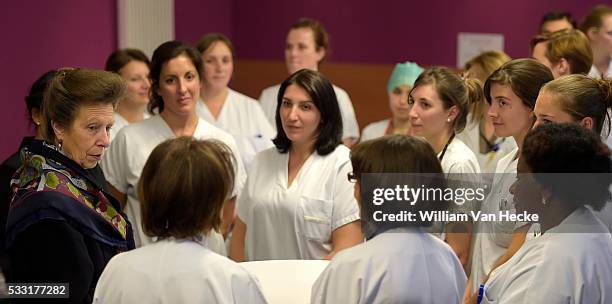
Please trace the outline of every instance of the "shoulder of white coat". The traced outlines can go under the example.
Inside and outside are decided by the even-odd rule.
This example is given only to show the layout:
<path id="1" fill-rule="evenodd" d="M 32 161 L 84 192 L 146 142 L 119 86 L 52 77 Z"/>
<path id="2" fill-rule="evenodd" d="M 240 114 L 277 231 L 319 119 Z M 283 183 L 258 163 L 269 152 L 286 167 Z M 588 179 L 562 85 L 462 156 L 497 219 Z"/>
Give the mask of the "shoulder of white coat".
<path id="1" fill-rule="evenodd" d="M 232 89 L 229 89 L 229 96 L 232 98 L 241 102 L 249 102 L 249 104 L 252 102 L 256 102 L 258 101 L 242 93 L 236 91 Z"/>
<path id="2" fill-rule="evenodd" d="M 280 90 L 280 84 L 278 84 L 266 88 L 263 90 L 260 96 L 260 102 L 262 97 L 267 97 L 272 95 L 273 96 L 277 95 L 279 90 Z"/>
<path id="3" fill-rule="evenodd" d="M 195 129 L 199 131 L 198 134 L 194 134 L 194 137 L 201 139 L 215 139 L 223 141 L 227 144 L 236 145 L 234 138 L 227 132 L 211 124 L 202 118 L 198 118 L 198 125 Z"/>
<path id="4" fill-rule="evenodd" d="M 336 95 L 337 95 L 337 98 L 345 98 L 350 100 L 349 95 L 345 90 L 340 87 L 336 86 L 337 85 L 332 85 Z"/>
<path id="5" fill-rule="evenodd" d="M 350 163 L 350 149 L 345 146 L 345 145 L 341 144 L 336 147 L 334 151 L 329 154 L 328 157 L 333 157 L 334 160 L 336 165 L 336 168 L 339 168 L 343 166 L 347 163 L 351 164 Z"/>
<path id="6" fill-rule="evenodd" d="M 389 119 L 384 119 L 379 121 L 373 122 L 369 124 L 363 129 L 362 134 L 362 140 L 364 140 L 373 139 L 374 137 L 383 136 L 384 132 L 387 127 L 389 123 Z M 382 129 L 383 131 L 381 136 L 380 134 L 380 130 Z"/>
<path id="7" fill-rule="evenodd" d="M 450 152 L 452 158 L 454 163 L 452 166 L 462 170 L 459 172 L 448 172 L 451 173 L 480 173 L 480 169 L 477 157 L 469 147 L 459 139 L 455 138 L 448 147 L 447 154 Z"/>

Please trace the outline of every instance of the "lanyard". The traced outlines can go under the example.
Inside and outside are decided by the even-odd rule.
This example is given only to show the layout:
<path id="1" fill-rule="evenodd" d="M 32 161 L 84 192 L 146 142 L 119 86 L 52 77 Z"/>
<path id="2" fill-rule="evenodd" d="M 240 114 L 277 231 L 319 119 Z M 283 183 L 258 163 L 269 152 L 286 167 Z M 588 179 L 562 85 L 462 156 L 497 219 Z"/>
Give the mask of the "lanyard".
<path id="1" fill-rule="evenodd" d="M 448 147 L 451 142 L 454 138 L 455 137 L 455 133 L 453 133 L 444 147 L 440 156 L 439 155 L 439 159 L 440 163 L 442 161 L 444 157 Z"/>

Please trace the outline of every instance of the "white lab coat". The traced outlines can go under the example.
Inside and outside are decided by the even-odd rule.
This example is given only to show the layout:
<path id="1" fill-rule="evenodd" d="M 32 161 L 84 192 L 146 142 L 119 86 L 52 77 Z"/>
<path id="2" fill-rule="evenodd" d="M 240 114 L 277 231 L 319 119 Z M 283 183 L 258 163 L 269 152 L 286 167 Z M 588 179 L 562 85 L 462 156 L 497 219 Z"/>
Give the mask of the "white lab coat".
<path id="1" fill-rule="evenodd" d="M 160 115 L 156 115 L 150 118 L 137 123 L 131 124 L 121 130 L 104 155 L 101 164 L 107 180 L 111 185 L 121 192 L 127 194 L 127 202 L 125 211 L 133 227 L 136 246 L 139 247 L 151 243 L 153 239 L 145 235 L 142 226 L 140 206 L 138 199 L 137 186 L 146 161 L 155 147 L 167 139 L 177 138 Z M 233 195 L 239 195 L 247 177 L 234 140 L 229 134 L 213 126 L 200 118 L 193 136 L 198 139 L 214 139 L 222 141 L 230 147 L 237 161 L 235 165 L 235 181 Z M 225 248 L 222 243 L 220 249 L 211 244 L 211 248 L 215 248 L 216 252 L 225 253 Z M 219 236 L 214 236 L 217 241 Z"/>
<path id="2" fill-rule="evenodd" d="M 517 146 L 516 142 L 513 137 L 497 138 L 495 142 L 499 146 L 499 150 L 495 152 L 492 151 L 488 153 L 480 153 L 480 126 L 478 122 L 468 123 L 463 131 L 455 136 L 462 141 L 476 156 L 482 173 L 495 173 L 499 160 L 514 150 Z M 468 122 L 472 119 L 470 113 L 467 118 Z M 493 180 L 485 180 L 490 185 Z M 487 176 L 492 178 L 492 174 Z"/>
<path id="3" fill-rule="evenodd" d="M 379 121 L 369 124 L 363 129 L 360 141 L 362 142 L 364 141 L 373 139 L 378 138 L 384 136 L 388 128 L 390 123 L 390 119 L 385 119 L 380 121 Z"/>
<path id="4" fill-rule="evenodd" d="M 612 236 L 603 225 L 588 208 L 580 207 L 558 225 L 536 238 L 525 242 L 510 260 L 493 272 L 486 285 L 482 303 L 556 303 L 612 303 L 611 283 L 612 279 Z"/>
<path id="5" fill-rule="evenodd" d="M 348 182 L 347 175 L 352 169 L 349 159 L 349 149 L 340 144 L 334 151 L 323 157 L 314 152 L 302 166 L 290 187 L 287 187 L 288 153 L 280 153 L 274 148 L 263 151 L 256 156 L 247 180 L 246 186 L 238 199 L 237 210 L 238 216 L 247 225 L 245 242 L 246 260 L 322 259 L 331 252 L 332 247 L 331 238 L 332 232 L 342 226 L 359 219 L 359 210 L 353 195 L 353 184 Z"/>
<path id="6" fill-rule="evenodd" d="M 245 166 L 248 169 L 252 160 L 257 153 L 273 146 L 272 139 L 276 136 L 276 131 L 270 124 L 266 118 L 260 105 L 257 101 L 247 96 L 230 89 L 217 119 L 213 117 L 208 108 L 201 100 L 197 102 L 196 110 L 199 117 L 220 129 L 224 130 L 233 136 L 235 140 Z"/>
<path id="7" fill-rule="evenodd" d="M 359 139 L 359 129 L 353 106 L 349 96 L 346 91 L 334 85 L 333 88 L 337 98 L 341 114 L 343 125 L 342 139 L 348 138 Z M 277 97 L 280 89 L 280 85 L 274 85 L 276 86 L 269 87 L 263 90 L 259 99 L 263 110 L 268 120 L 275 129 L 276 130 L 275 118 L 277 105 Z"/>
<path id="8" fill-rule="evenodd" d="M 366 242 L 339 252 L 313 285 L 311 303 L 460 303 L 467 276 L 451 247 L 437 238 L 416 228 L 396 228 L 380 234 Z"/>
<path id="9" fill-rule="evenodd" d="M 104 270 L 96 286 L 93 303 L 131 304 L 138 303 L 266 303 L 257 279 L 240 265 L 211 251 L 207 246 L 206 241 L 164 239 L 150 245 L 117 255 L 112 258 Z"/>
<path id="10" fill-rule="evenodd" d="M 524 222 L 498 221 L 479 221 L 475 223 L 474 244 L 472 248 L 471 271 L 472 280 L 471 293 L 475 292 L 485 277 L 491 270 L 496 260 L 504 254 L 509 246 L 514 232 L 519 228 L 528 224 Z M 513 159 L 518 151 L 518 147 L 502 158 L 498 163 L 491 191 L 481 209 L 483 213 L 490 214 L 498 214 L 499 211 L 506 210 L 512 213 L 516 213 L 515 205 L 513 200 L 513 196 L 510 192 L 510 187 L 516 179 L 518 159 Z"/>
<path id="11" fill-rule="evenodd" d="M 113 115 L 115 119 L 115 122 L 112 127 L 110 131 L 110 140 L 112 141 L 116 136 L 119 131 L 124 127 L 130 124 L 129 123 L 129 122 L 118 113 L 116 112 L 115 111 Z M 143 119 L 147 119 L 151 116 L 149 113 L 145 111 L 144 114 Z"/>
<path id="12" fill-rule="evenodd" d="M 442 169 L 445 174 L 470 174 L 474 175 L 481 172 L 478 161 L 474 153 L 459 139 L 456 136 L 448 145 L 441 162 Z M 443 151 L 437 154 L 439 158 Z"/>

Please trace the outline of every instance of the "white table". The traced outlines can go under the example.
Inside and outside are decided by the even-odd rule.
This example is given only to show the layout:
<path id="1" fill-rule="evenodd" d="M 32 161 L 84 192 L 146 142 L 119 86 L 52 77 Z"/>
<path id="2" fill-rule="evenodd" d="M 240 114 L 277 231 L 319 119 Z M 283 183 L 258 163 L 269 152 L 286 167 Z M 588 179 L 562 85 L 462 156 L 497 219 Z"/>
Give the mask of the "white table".
<path id="1" fill-rule="evenodd" d="M 311 287 L 321 273 L 330 262 L 326 260 L 271 260 L 267 261 L 244 262 L 239 264 L 257 277 L 262 287 L 264 295 L 270 304 L 303 303 L 310 303 Z"/>

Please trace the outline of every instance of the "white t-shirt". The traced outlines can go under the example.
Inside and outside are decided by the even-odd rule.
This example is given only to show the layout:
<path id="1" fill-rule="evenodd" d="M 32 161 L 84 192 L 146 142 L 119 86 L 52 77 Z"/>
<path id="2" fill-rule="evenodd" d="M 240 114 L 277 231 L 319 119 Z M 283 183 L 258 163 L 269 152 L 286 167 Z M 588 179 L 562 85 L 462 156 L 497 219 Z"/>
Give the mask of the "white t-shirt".
<path id="1" fill-rule="evenodd" d="M 237 263 L 215 253 L 208 248 L 205 241 L 164 239 L 150 245 L 120 254 L 113 257 L 105 268 L 96 286 L 93 303 L 133 304 L 138 303 L 266 303 L 257 279 Z"/>
<path id="2" fill-rule="evenodd" d="M 116 136 L 119 131 L 120 130 L 124 127 L 130 124 L 129 123 L 123 116 L 122 117 L 119 113 L 115 112 L 114 111 L 115 124 L 114 122 L 113 126 L 110 131 L 110 140 L 112 141 Z M 143 119 L 147 119 L 151 116 L 146 110 L 143 115 Z"/>
<path id="3" fill-rule="evenodd" d="M 362 142 L 368 140 L 378 138 L 384 136 L 386 131 L 389 126 L 390 122 L 390 119 L 386 119 L 379 121 L 369 124 L 363 129 L 362 134 L 360 141 Z"/>
<path id="4" fill-rule="evenodd" d="M 612 236 L 606 229 L 587 208 L 579 207 L 556 227 L 551 229 L 537 238 L 525 242 L 512 258 L 492 273 L 486 285 L 482 303 L 612 303 L 611 285 L 612 279 Z"/>
<path id="5" fill-rule="evenodd" d="M 452 303 L 460 303 L 466 281 L 466 275 L 458 259 L 450 246 L 437 238 L 416 228 L 396 228 L 380 234 L 366 242 L 339 252 L 313 285 L 311 303 Z"/>
<path id="6" fill-rule="evenodd" d="M 471 290 L 473 294 L 491 270 L 494 265 L 495 261 L 505 253 L 511 242 L 513 234 L 517 229 L 528 224 L 521 222 L 499 221 L 477 221 L 474 235 L 474 243 L 472 250 L 471 270 L 472 282 Z M 518 151 L 518 147 L 498 161 L 498 164 L 491 191 L 481 209 L 484 214 L 498 214 L 499 211 L 506 210 L 512 213 L 516 213 L 515 205 L 513 200 L 513 196 L 510 192 L 510 188 L 516 179 L 518 159 L 513 159 Z"/>
<path id="7" fill-rule="evenodd" d="M 137 187 L 141 173 L 147 159 L 155 147 L 166 140 L 176 138 L 176 136 L 159 114 L 137 123 L 131 124 L 121 130 L 104 155 L 101 164 L 107 180 L 111 185 L 121 192 L 127 194 L 127 202 L 125 211 L 133 227 L 136 246 L 139 247 L 151 243 L 153 239 L 145 235 L 142 229 L 140 205 L 138 200 Z M 227 133 L 213 126 L 202 119 L 199 119 L 193 137 L 199 139 L 217 139 L 228 145 L 231 149 L 237 161 L 235 165 L 235 181 L 233 194 L 238 195 L 244 185 L 246 174 L 235 143 L 233 137 Z M 215 249 L 219 253 L 226 252 L 223 245 L 223 251 Z"/>
<path id="8" fill-rule="evenodd" d="M 224 130 L 233 136 L 235 140 L 246 169 L 249 167 L 252 160 L 257 153 L 273 146 L 272 141 L 276 134 L 275 129 L 270 125 L 263 112 L 259 103 L 255 100 L 247 96 L 230 89 L 225 102 L 216 120 L 202 100 L 198 101 L 196 108 L 198 116 L 220 129 Z"/>
<path id="9" fill-rule="evenodd" d="M 480 153 L 480 126 L 478 122 L 473 123 L 468 123 L 463 131 L 456 135 L 476 156 L 482 173 L 495 173 L 498 161 L 517 147 L 517 145 L 513 137 L 497 138 L 494 144 L 497 144 L 499 148 L 496 152 L 492 151 L 488 153 Z M 471 121 L 471 114 L 469 114 L 467 120 Z M 492 180 L 487 181 L 490 184 Z"/>
<path id="10" fill-rule="evenodd" d="M 359 219 L 359 209 L 353 195 L 353 185 L 347 179 L 347 175 L 352 169 L 349 157 L 349 149 L 340 144 L 334 151 L 323 157 L 314 152 L 305 162 L 288 188 L 288 153 L 280 153 L 274 148 L 263 151 L 256 156 L 247 180 L 246 186 L 238 199 L 237 212 L 241 220 L 247 225 L 245 245 L 246 251 L 246 260 L 322 259 L 332 251 L 331 234 L 339 227 Z"/>
<path id="11" fill-rule="evenodd" d="M 343 128 L 342 139 L 348 138 L 359 139 L 359 129 L 353 106 L 349 96 L 346 91 L 334 85 L 333 88 L 337 98 L 342 118 Z M 280 89 L 280 85 L 274 85 L 276 86 L 269 87 L 263 90 L 259 99 L 263 110 L 268 120 L 276 130 L 275 118 L 277 103 L 277 97 Z"/>

